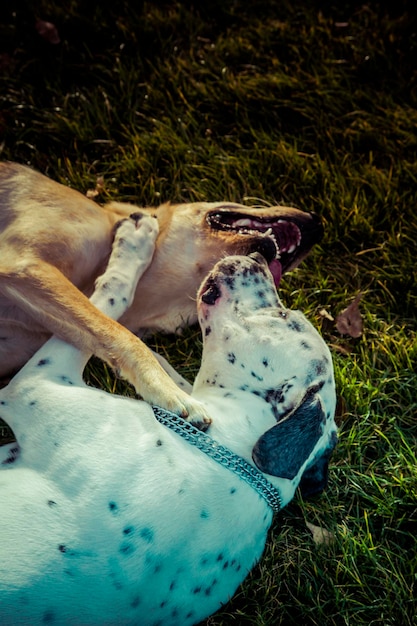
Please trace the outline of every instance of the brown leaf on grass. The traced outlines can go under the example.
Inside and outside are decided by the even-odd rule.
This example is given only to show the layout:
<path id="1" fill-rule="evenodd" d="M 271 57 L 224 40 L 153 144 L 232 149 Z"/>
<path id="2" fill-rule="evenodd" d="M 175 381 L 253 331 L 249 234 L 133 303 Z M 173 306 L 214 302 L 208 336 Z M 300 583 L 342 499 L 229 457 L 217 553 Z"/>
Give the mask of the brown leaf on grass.
<path id="1" fill-rule="evenodd" d="M 56 27 L 53 23 L 39 19 L 37 19 L 35 24 L 35 28 L 40 36 L 44 39 L 51 44 L 55 45 L 60 43 L 60 37 L 58 31 Z"/>
<path id="2" fill-rule="evenodd" d="M 317 526 L 306 521 L 306 525 L 312 534 L 314 543 L 317 545 L 327 545 L 333 542 L 335 538 L 333 533 L 324 528 Z"/>
<path id="3" fill-rule="evenodd" d="M 359 303 L 362 297 L 362 293 L 359 293 L 349 306 L 338 315 L 336 319 L 336 327 L 339 333 L 343 335 L 349 335 L 350 337 L 357 338 L 361 336 L 363 328 L 362 316 L 359 309 Z"/>
<path id="4" fill-rule="evenodd" d="M 91 189 L 87 190 L 86 194 L 87 198 L 92 199 L 96 197 L 105 189 L 104 180 L 103 176 L 99 176 L 96 181 L 96 185 L 95 189 Z"/>

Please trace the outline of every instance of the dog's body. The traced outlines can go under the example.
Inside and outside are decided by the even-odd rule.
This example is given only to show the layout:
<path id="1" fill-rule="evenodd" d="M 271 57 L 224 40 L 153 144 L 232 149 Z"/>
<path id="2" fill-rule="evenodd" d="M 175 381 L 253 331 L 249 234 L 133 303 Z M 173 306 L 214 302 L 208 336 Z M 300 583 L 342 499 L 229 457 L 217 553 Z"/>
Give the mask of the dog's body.
<path id="1" fill-rule="evenodd" d="M 54 338 L 42 347 L 0 394 L 0 415 L 12 426 L 21 447 L 20 457 L 12 453 L 0 473 L 0 612 L 2 626 L 49 624 L 85 626 L 101 625 L 180 625 L 195 624 L 225 603 L 262 554 L 273 512 L 254 488 L 157 421 L 148 403 L 111 395 L 84 385 L 81 372 L 89 356 Z M 325 484 L 327 461 L 336 439 L 334 382 L 330 353 L 319 335 L 300 313 L 284 309 L 276 294 L 274 283 L 263 258 L 259 254 L 229 258 L 218 263 L 198 293 L 198 313 L 204 339 L 202 366 L 194 385 L 193 398 L 203 404 L 212 421 L 207 434 L 263 471 L 280 494 L 283 507 L 291 500 L 298 485 L 310 492 L 321 490 Z M 145 217 L 136 225 L 131 221 L 123 222 L 117 231 L 108 270 L 99 281 L 91 302 L 108 316 L 120 316 L 134 294 L 135 282 L 152 257 L 152 241 L 156 236 L 154 220 Z"/>
<path id="2" fill-rule="evenodd" d="M 196 321 L 195 295 L 202 279 L 218 260 L 227 254 L 244 254 L 259 249 L 268 257 L 273 271 L 279 274 L 297 265 L 320 237 L 322 230 L 315 216 L 285 206 L 254 209 L 228 203 L 197 203 L 172 206 L 166 203 L 157 209 L 139 209 L 143 212 L 156 215 L 160 232 L 151 264 L 141 279 L 140 288 L 119 324 L 96 310 L 89 301 L 96 277 L 104 270 L 110 253 L 115 226 L 120 220 L 137 213 L 138 208 L 129 204 L 112 203 L 102 207 L 75 191 L 50 180 L 26 167 L 10 163 L 0 163 L 0 377 L 9 376 L 21 367 L 52 334 L 56 334 L 78 348 L 99 356 L 133 384 L 143 398 L 185 416 L 189 413 L 197 422 L 202 416 L 201 407 L 174 384 L 141 341 L 125 328 L 139 334 L 148 329 L 174 332 L 186 324 Z M 274 258 L 276 251 L 274 240 L 278 244 L 280 261 Z"/>

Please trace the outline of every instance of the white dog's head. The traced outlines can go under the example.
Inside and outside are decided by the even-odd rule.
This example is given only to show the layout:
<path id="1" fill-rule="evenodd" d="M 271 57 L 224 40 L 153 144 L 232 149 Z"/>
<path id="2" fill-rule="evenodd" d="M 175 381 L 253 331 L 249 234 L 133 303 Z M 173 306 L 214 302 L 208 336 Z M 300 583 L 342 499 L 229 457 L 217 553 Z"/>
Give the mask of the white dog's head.
<path id="1" fill-rule="evenodd" d="M 224 390 L 223 394 L 245 395 L 248 417 L 254 424 L 255 438 L 252 444 L 252 459 L 262 472 L 280 479 L 279 483 L 284 492 L 284 500 L 289 502 L 298 484 L 304 496 L 320 492 L 326 486 L 328 461 L 337 439 L 334 417 L 335 407 L 335 387 L 331 354 L 322 338 L 301 312 L 285 309 L 277 294 L 273 278 L 263 257 L 257 252 L 246 257 L 236 256 L 228 257 L 218 263 L 200 288 L 198 295 L 198 312 L 204 343 L 202 365 L 194 388 L 214 386 Z M 259 408 L 256 416 L 250 415 L 252 406 Z"/>

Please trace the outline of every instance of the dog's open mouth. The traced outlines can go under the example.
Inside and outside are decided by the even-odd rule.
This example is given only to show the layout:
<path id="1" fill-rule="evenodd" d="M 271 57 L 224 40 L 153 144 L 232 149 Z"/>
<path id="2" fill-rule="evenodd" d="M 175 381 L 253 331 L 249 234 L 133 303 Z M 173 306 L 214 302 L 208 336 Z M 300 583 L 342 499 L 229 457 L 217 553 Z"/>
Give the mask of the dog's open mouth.
<path id="1" fill-rule="evenodd" d="M 277 249 L 274 259 L 270 259 L 265 255 L 276 285 L 278 287 L 282 274 L 286 271 L 296 266 L 304 257 L 313 245 L 321 239 L 323 231 L 320 221 L 314 214 L 301 212 L 293 209 L 292 214 L 287 217 L 284 209 L 281 215 L 275 217 L 251 214 L 240 211 L 235 211 L 225 208 L 209 212 L 206 219 L 212 229 L 226 231 L 231 231 L 245 235 L 254 235 L 258 233 L 262 234 L 262 239 L 272 239 Z M 262 254 L 262 244 L 260 243 L 260 250 Z"/>

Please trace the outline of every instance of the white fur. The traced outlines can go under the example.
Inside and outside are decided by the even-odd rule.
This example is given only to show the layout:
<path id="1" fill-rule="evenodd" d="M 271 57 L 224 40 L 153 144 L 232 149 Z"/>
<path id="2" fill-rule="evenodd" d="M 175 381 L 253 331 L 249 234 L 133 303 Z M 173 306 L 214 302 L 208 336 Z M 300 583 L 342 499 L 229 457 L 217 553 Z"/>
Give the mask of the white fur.
<path id="1" fill-rule="evenodd" d="M 144 402 L 120 397 L 84 385 L 81 373 L 88 356 L 54 337 L 38 352 L 0 394 L 0 415 L 12 426 L 20 446 L 20 457 L 0 470 L 0 619 L 2 626 L 49 624 L 66 625 L 192 625 L 207 617 L 229 599 L 262 554 L 273 513 L 254 489 L 155 420 L 151 407 Z M 287 311 L 278 300 L 268 268 L 252 258 L 233 257 L 218 264 L 210 276 L 220 286 L 221 296 L 213 305 L 204 302 L 207 284 L 200 289 L 198 305 L 204 340 L 202 365 L 191 395 L 204 404 L 212 420 L 208 434 L 253 464 L 252 451 L 259 438 L 277 424 L 280 409 L 289 421 L 305 395 L 307 382 L 314 387 L 309 360 L 301 355 L 300 336 L 309 344 L 309 353 L 328 360 L 327 370 L 316 377 L 325 380 L 318 395 L 325 418 L 319 439 L 293 479 L 267 476 L 281 492 L 284 506 L 291 499 L 304 472 L 330 444 L 335 432 L 334 415 L 335 395 L 330 355 L 321 338 L 300 313 Z M 133 243 L 145 227 L 152 242 L 152 225 L 143 217 L 137 230 L 129 220 L 122 225 L 124 239 L 133 244 L 121 246 L 117 237 L 107 272 L 98 282 L 92 302 L 108 315 L 120 315 L 135 289 L 137 279 L 152 254 L 152 246 L 135 251 Z M 274 407 L 259 393 L 290 378 L 294 383 L 283 403 Z M 304 330 L 291 331 L 289 319 L 297 322 Z"/>

